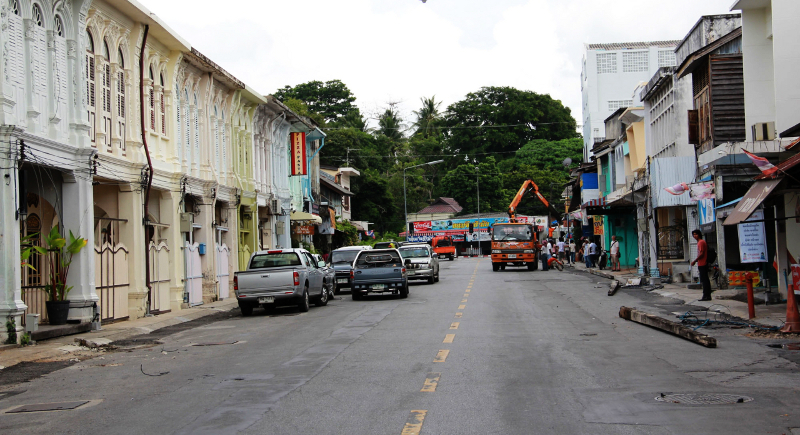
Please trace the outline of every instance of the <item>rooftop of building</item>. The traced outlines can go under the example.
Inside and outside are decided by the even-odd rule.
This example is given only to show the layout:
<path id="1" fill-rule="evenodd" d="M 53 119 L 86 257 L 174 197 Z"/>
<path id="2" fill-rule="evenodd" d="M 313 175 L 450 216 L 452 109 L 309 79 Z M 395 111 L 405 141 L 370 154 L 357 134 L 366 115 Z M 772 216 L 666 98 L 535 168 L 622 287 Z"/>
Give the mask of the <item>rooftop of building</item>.
<path id="1" fill-rule="evenodd" d="M 458 204 L 456 200 L 452 198 L 443 197 L 439 197 L 434 203 L 429 206 L 424 208 L 416 213 L 420 214 L 431 213 L 431 214 L 438 213 L 457 213 L 461 211 L 462 207 Z"/>
<path id="2" fill-rule="evenodd" d="M 624 50 L 647 49 L 651 47 L 666 48 L 675 48 L 682 40 L 666 40 L 664 41 L 652 41 L 632 42 L 610 43 L 605 43 L 585 44 L 586 50 L 603 50 L 607 51 L 620 50 Z"/>

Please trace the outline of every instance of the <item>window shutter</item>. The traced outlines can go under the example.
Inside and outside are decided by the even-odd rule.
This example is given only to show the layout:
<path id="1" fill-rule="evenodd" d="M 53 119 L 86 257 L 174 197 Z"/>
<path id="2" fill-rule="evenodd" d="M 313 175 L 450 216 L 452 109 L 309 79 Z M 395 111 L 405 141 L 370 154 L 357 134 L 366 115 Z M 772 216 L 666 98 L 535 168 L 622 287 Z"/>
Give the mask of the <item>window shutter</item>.
<path id="1" fill-rule="evenodd" d="M 160 104 L 161 126 L 161 133 L 166 136 L 166 127 L 165 106 L 165 94 L 164 96 L 163 91 L 162 89 L 162 94 L 160 100 Z"/>
<path id="2" fill-rule="evenodd" d="M 699 145 L 699 119 L 698 110 L 688 110 L 688 143 L 694 145 Z"/>
<path id="3" fill-rule="evenodd" d="M 155 108 L 154 93 L 154 89 L 151 87 L 149 91 L 149 95 L 150 117 L 150 129 L 151 131 L 155 131 Z"/>

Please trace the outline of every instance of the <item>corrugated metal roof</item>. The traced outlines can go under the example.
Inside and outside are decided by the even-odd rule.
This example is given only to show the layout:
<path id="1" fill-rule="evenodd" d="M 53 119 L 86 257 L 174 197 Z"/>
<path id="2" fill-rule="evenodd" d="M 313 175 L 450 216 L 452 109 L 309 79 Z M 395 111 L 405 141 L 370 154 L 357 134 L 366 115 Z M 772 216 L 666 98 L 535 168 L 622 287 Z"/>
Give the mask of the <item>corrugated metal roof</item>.
<path id="1" fill-rule="evenodd" d="M 421 210 L 416 213 L 457 213 L 461 211 L 462 207 L 458 204 L 456 200 L 452 198 L 443 197 L 439 197 L 435 203 Z"/>
<path id="2" fill-rule="evenodd" d="M 588 44 L 586 45 L 589 50 L 605 50 L 610 51 L 615 50 L 638 49 L 646 49 L 651 47 L 668 48 L 675 48 L 682 40 L 668 40 L 666 41 L 653 41 L 613 43 L 606 43 Z"/>
<path id="3" fill-rule="evenodd" d="M 673 195 L 663 189 L 682 182 L 691 183 L 695 181 L 697 160 L 694 157 L 686 156 L 683 157 L 653 158 L 650 167 L 650 176 L 652 189 L 653 205 L 654 208 L 677 206 L 685 206 L 692 205 L 688 191 L 680 195 Z"/>

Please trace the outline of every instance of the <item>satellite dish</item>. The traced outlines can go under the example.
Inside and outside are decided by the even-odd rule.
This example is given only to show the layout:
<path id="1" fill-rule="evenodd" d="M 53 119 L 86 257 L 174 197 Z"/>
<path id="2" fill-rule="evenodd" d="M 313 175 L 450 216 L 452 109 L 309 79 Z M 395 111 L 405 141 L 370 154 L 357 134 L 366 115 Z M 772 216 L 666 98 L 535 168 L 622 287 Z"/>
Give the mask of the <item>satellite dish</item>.
<path id="1" fill-rule="evenodd" d="M 571 166 L 572 160 L 572 159 L 568 157 L 569 158 L 564 159 L 564 162 L 563 160 L 562 164 L 565 168 L 569 167 L 570 164 Z"/>

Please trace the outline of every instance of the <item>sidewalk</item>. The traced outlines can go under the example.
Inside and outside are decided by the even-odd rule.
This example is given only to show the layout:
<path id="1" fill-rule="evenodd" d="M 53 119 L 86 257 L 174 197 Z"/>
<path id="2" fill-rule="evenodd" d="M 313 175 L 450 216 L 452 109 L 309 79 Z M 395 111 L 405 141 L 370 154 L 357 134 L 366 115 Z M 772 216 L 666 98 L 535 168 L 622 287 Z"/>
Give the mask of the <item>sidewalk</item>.
<path id="1" fill-rule="evenodd" d="M 698 301 L 702 296 L 702 289 L 687 289 L 688 283 L 674 284 L 660 284 L 664 288 L 653 290 L 653 292 L 662 296 L 682 300 L 685 304 L 702 307 L 744 319 L 749 317 L 747 303 L 736 300 L 730 298 L 745 291 L 743 289 L 723 290 L 714 290 L 712 294 L 712 301 Z M 764 305 L 763 301 L 756 300 L 755 310 L 756 316 L 753 321 L 766 326 L 782 326 L 786 318 L 786 304 L 778 304 Z M 590 273 L 599 277 L 618 280 L 621 286 L 625 285 L 629 279 L 639 277 L 635 268 L 624 269 L 619 272 L 613 272 L 608 269 L 600 270 L 596 268 L 587 269 L 585 263 L 579 262 L 575 265 L 574 270 Z"/>
<path id="2" fill-rule="evenodd" d="M 123 321 L 102 326 L 102 330 L 60 337 L 37 342 L 37 344 L 23 347 L 8 347 L 4 349 L 0 346 L 0 369 L 10 367 L 22 362 L 45 361 L 58 361 L 72 359 L 83 359 L 97 355 L 98 350 L 78 345 L 75 339 L 84 340 L 87 344 L 101 347 L 106 344 L 144 334 L 148 334 L 159 329 L 187 322 L 210 315 L 229 311 L 238 305 L 235 298 L 228 299 L 169 313 L 127 321 Z"/>

